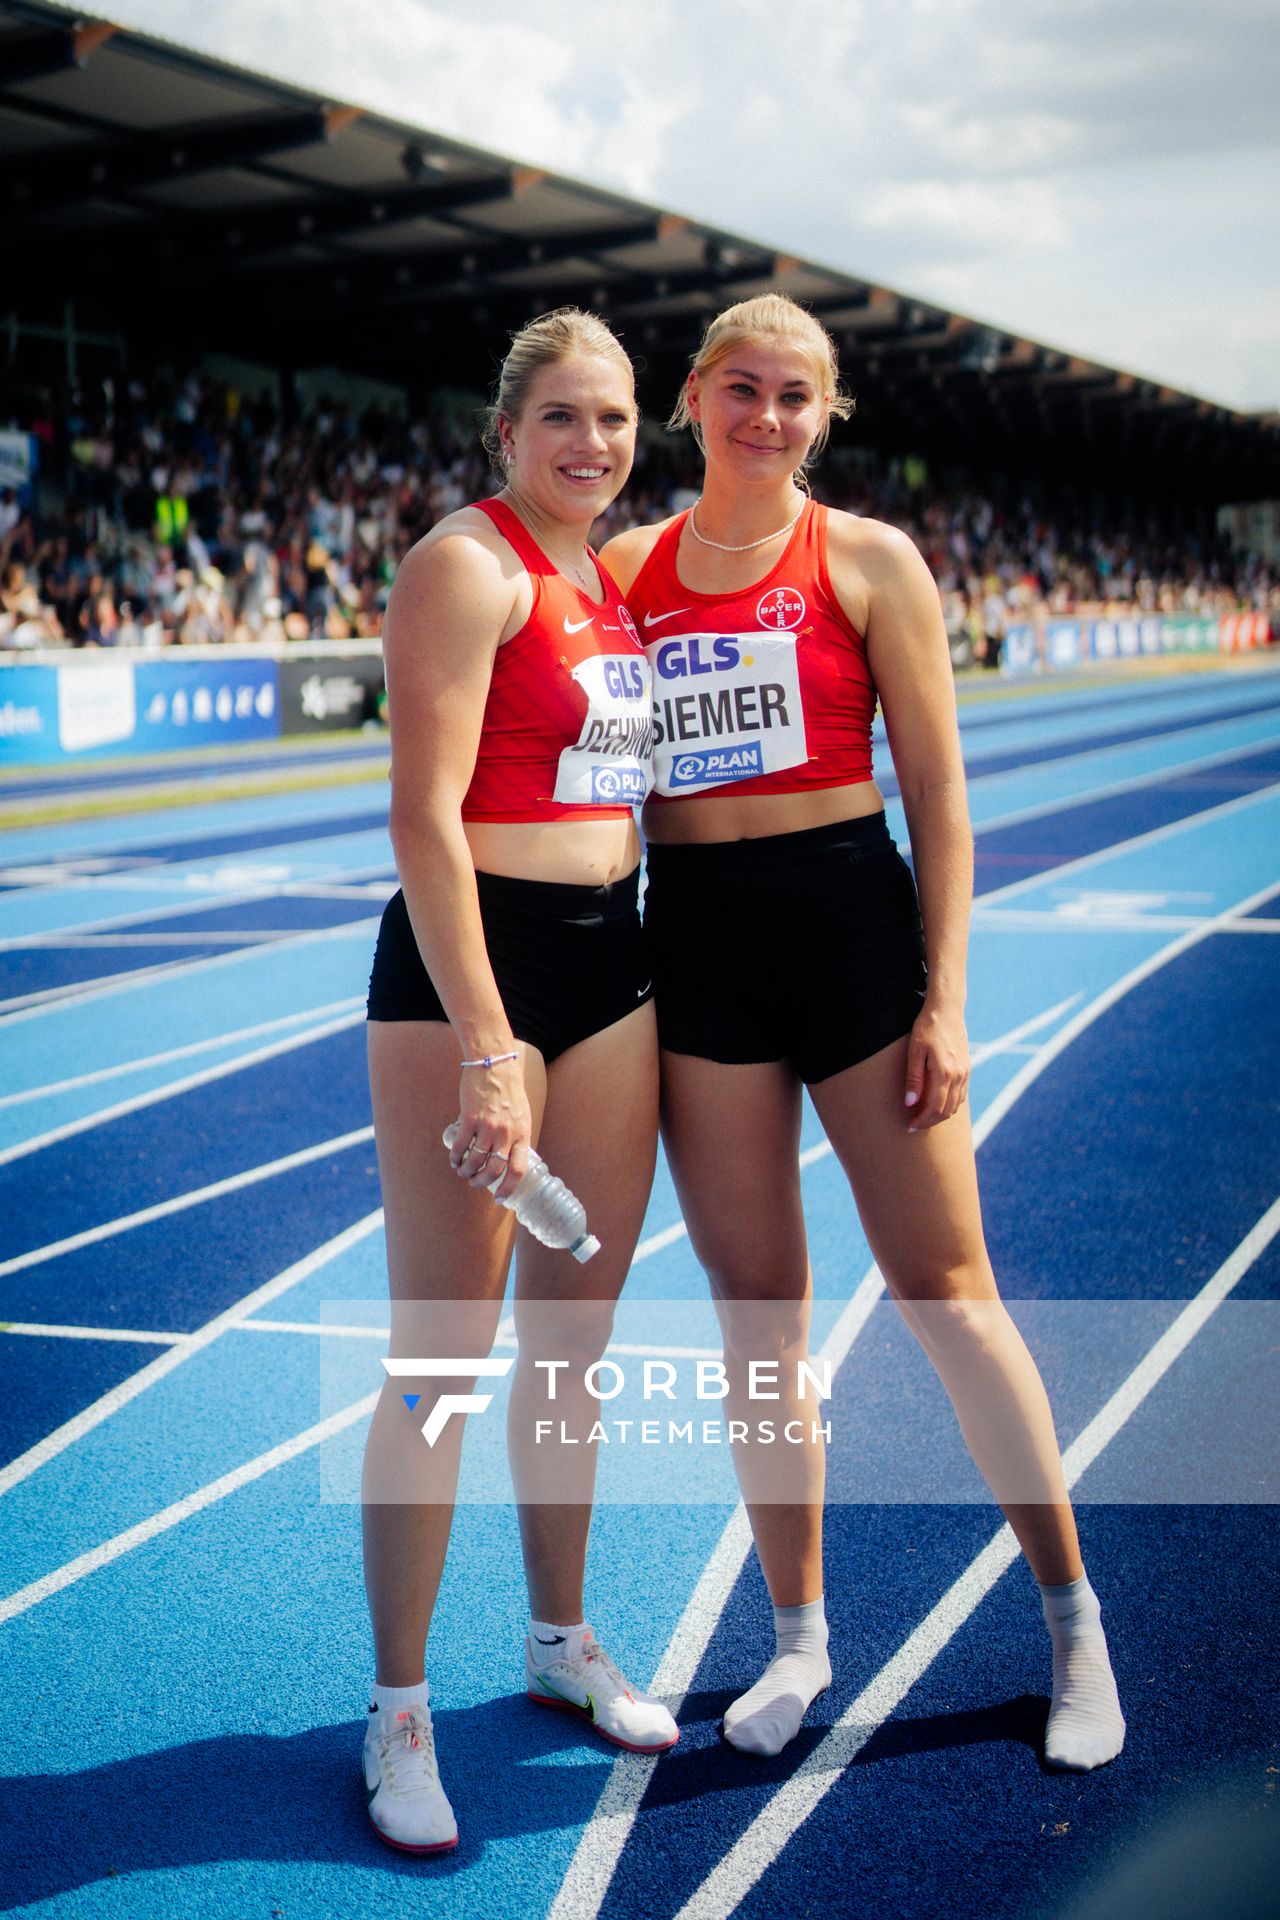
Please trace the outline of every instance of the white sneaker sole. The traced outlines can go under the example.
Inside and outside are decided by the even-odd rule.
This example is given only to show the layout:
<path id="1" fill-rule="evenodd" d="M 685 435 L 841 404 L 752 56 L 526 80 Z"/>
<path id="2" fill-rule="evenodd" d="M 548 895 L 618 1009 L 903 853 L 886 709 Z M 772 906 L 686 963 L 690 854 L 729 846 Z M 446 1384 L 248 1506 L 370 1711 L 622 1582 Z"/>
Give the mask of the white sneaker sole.
<path id="1" fill-rule="evenodd" d="M 610 1732 L 596 1720 L 590 1709 L 562 1698 L 528 1688 L 527 1697 L 536 1704 L 568 1713 L 583 1722 L 609 1743 L 631 1752 L 643 1754 L 654 1754 L 667 1751 L 677 1743 L 679 1736 L 678 1732 L 669 1739 L 646 1744 L 635 1743 Z"/>

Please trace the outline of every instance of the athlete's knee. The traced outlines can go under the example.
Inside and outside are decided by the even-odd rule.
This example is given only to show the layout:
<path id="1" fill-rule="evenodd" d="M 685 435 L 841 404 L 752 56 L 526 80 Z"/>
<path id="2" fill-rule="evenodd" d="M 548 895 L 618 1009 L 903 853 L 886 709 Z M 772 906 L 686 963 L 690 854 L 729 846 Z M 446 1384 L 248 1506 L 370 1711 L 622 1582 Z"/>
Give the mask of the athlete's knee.
<path id="1" fill-rule="evenodd" d="M 536 1365 L 560 1362 L 567 1364 L 572 1377 L 579 1378 L 604 1357 L 613 1329 L 615 1306 L 613 1301 L 572 1300 L 524 1302 L 516 1311 L 516 1331 L 521 1369 Z"/>
<path id="2" fill-rule="evenodd" d="M 926 1351 L 939 1356 L 965 1356 L 978 1361 L 994 1350 L 1004 1336 L 1008 1322 L 1006 1311 L 1000 1299 L 978 1295 L 976 1285 L 971 1292 L 959 1290 L 949 1297 L 926 1299 L 894 1296 L 903 1318 Z"/>

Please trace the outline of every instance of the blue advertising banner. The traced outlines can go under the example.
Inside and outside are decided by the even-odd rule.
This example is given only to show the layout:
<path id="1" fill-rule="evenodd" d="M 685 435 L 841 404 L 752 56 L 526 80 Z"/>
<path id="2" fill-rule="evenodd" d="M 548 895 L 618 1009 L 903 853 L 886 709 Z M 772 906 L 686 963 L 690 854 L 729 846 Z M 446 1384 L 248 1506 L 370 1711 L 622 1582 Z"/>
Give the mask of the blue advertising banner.
<path id="1" fill-rule="evenodd" d="M 1268 643 L 1271 629 L 1266 614 L 1244 614 L 1220 617 L 1142 614 L 1082 622 L 1071 619 L 1051 617 L 1038 624 L 1020 623 L 1007 628 L 1002 644 L 1000 667 L 1003 674 L 1012 677 L 1066 670 L 1087 662 L 1131 659 L 1162 654 L 1230 650 L 1235 646 L 1260 646 Z M 1247 626 L 1248 638 L 1237 637 L 1239 628 Z"/>
<path id="2" fill-rule="evenodd" d="M 58 741 L 57 684 L 55 669 L 35 666 L 14 666 L 0 669 L 0 766 L 26 764 L 61 757 Z"/>
<path id="3" fill-rule="evenodd" d="M 137 660 L 107 653 L 57 664 L 0 668 L 0 765 L 103 758 L 278 738 L 280 730 L 279 671 L 275 659 L 237 655 Z"/>
<path id="4" fill-rule="evenodd" d="M 233 659 L 167 660 L 141 664 L 135 669 L 137 718 L 132 750 L 141 752 L 275 738 L 280 735 L 278 669 L 275 659 Z"/>

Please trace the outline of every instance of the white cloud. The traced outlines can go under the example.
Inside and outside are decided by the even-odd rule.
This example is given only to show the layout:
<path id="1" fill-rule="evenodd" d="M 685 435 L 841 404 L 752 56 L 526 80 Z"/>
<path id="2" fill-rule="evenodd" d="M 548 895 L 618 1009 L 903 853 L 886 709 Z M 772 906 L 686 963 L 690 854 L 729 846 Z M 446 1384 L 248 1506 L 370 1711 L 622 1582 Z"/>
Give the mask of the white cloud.
<path id="1" fill-rule="evenodd" d="M 1280 39 L 1272 0 L 1161 0 L 977 0 L 644 0 L 386 0 L 357 12 L 336 0 L 117 0 L 113 17 L 504 154 L 554 168 L 1076 348 L 1245 405 L 1275 398 L 1280 321 L 1275 288 L 1273 188 L 1280 180 L 1274 112 Z"/>

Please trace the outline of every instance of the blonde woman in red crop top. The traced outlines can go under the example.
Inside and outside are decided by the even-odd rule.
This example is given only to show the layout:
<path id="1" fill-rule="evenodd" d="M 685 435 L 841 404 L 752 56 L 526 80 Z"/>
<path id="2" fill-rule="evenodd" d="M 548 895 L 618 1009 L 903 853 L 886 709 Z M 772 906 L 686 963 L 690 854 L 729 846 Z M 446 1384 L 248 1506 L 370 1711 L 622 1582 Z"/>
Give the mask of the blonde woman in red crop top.
<path id="1" fill-rule="evenodd" d="M 1125 1733 L 1096 1600 L 1085 1576 L 1047 1399 L 1035 1365 L 999 1299 L 983 1239 L 967 1101 L 969 1063 L 963 1008 L 972 851 L 948 649 L 936 587 L 910 539 L 886 525 L 815 505 L 798 484 L 834 413 L 845 412 L 831 339 L 808 312 L 775 295 L 732 307 L 710 324 L 672 422 L 692 425 L 706 458 L 702 496 L 687 514 L 613 539 L 604 552 L 641 632 L 654 675 L 656 792 L 645 809 L 649 875 L 645 914 L 659 1012 L 663 1136 L 692 1240 L 716 1296 L 731 1381 L 729 1413 L 746 1423 L 734 1457 L 774 1609 L 778 1651 L 762 1677 L 725 1715 L 725 1738 L 745 1752 L 778 1753 L 831 1677 L 822 1599 L 822 1411 L 803 1390 L 811 1295 L 798 1163 L 802 1089 L 806 1086 L 851 1185 L 880 1273 L 946 1385 L 970 1447 L 1041 1585 L 1055 1668 L 1045 1756 L 1054 1765 L 1086 1770 L 1114 1758 Z M 871 723 L 880 701 L 909 828 L 919 895 L 889 836 L 871 764 Z M 752 1447 L 752 1424 L 763 1411 L 781 1433 L 792 1420 L 802 1445 Z M 750 1362 L 780 1362 L 765 1409 L 751 1393 Z"/>
<path id="2" fill-rule="evenodd" d="M 671 1714 L 627 1685 L 584 1621 L 583 1586 L 595 1447 L 569 1445 L 541 1464 L 517 1440 L 546 1400 L 538 1356 L 571 1362 L 559 1393 L 571 1433 L 595 1416 L 581 1376 L 602 1353 L 645 1210 L 657 1145 L 656 1035 L 636 904 L 639 845 L 633 810 L 650 784 L 650 670 L 626 609 L 586 544 L 591 525 L 628 478 L 637 421 L 631 366 L 616 339 L 595 317 L 566 309 L 523 328 L 505 361 L 489 435 L 507 482 L 497 498 L 449 515 L 404 559 L 388 606 L 384 637 L 392 744 L 391 833 L 402 887 L 384 914 L 369 991 L 369 1060 L 392 1301 L 392 1357 L 458 1357 L 457 1374 L 389 1379 L 373 1417 L 364 1470 L 365 1569 L 377 1664 L 363 1761 L 372 1822 L 389 1845 L 424 1853 L 455 1846 L 458 1828 L 436 1768 L 423 1653 L 449 1533 L 465 1407 L 441 1412 L 442 1395 L 468 1396 L 494 1340 L 516 1235 L 514 1216 L 494 1203 L 522 1178 L 531 1144 L 583 1202 L 601 1248 L 588 1267 L 519 1233 L 510 1431 L 531 1615 L 524 1657 L 529 1697 L 574 1712 L 617 1745 L 656 1752 L 677 1738 Z M 498 1658 L 493 1685 L 511 1691 L 511 1659 Z M 460 1130 L 450 1153 L 441 1134 L 456 1119 Z"/>

